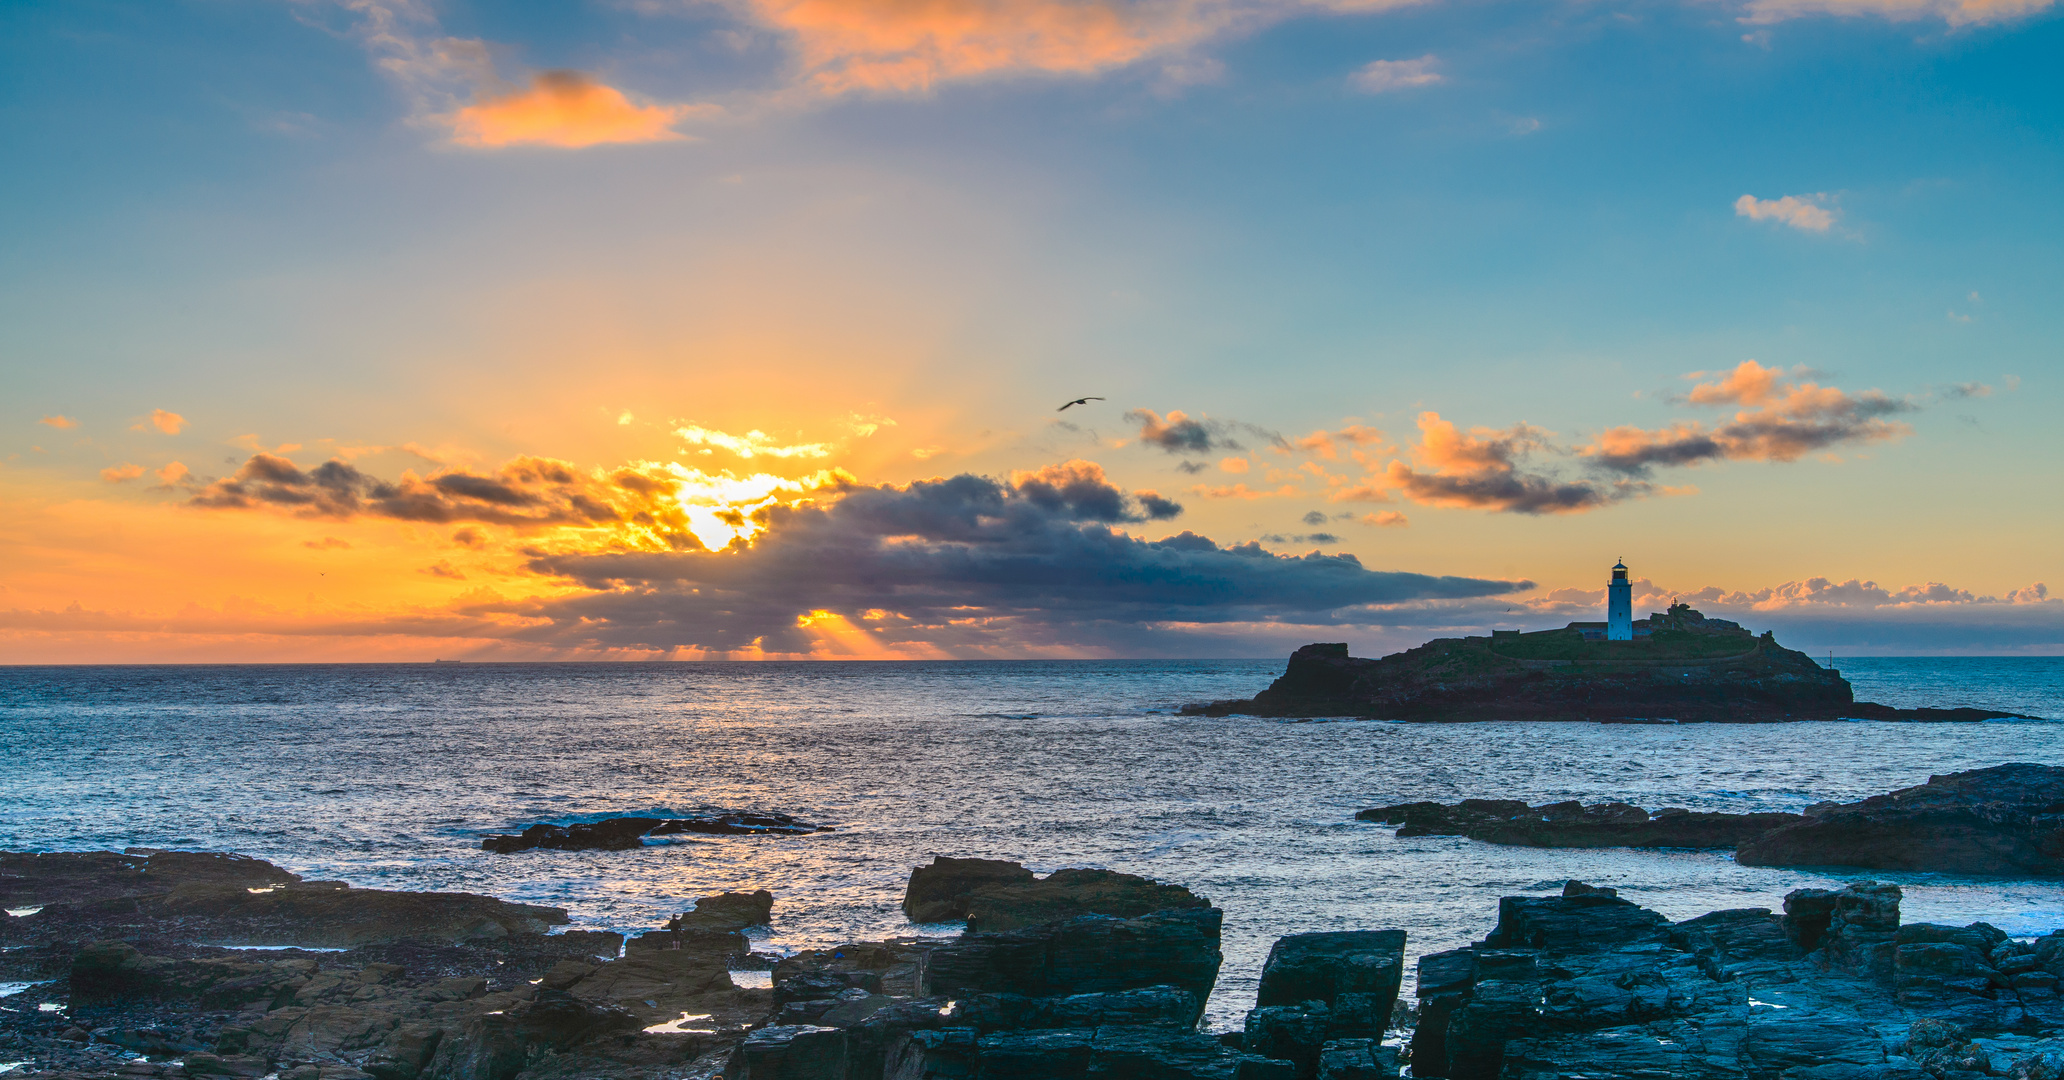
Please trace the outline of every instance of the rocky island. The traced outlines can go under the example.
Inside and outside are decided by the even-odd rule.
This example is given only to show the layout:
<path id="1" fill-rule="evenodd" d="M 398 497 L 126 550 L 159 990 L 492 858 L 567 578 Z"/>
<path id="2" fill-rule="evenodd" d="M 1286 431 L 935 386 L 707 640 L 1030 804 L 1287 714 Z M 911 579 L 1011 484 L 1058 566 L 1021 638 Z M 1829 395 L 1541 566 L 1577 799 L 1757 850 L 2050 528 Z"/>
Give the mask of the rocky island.
<path id="1" fill-rule="evenodd" d="M 1303 645 L 1290 657 L 1285 673 L 1253 698 L 1187 705 L 1181 711 L 1188 715 L 1294 717 L 1350 716 L 1409 721 L 1769 722 L 1850 719 L 1925 721 L 1972 721 L 2029 716 L 1973 707 L 1902 709 L 1855 700 L 1850 682 L 1800 651 L 1782 647 L 1769 631 L 1757 636 L 1730 621 L 1711 619 L 1683 604 L 1636 623 L 1630 640 L 1611 640 L 1587 631 L 1583 623 L 1540 632 L 1495 631 L 1488 637 L 1445 638 L 1378 659 L 1351 657 L 1344 643 Z"/>

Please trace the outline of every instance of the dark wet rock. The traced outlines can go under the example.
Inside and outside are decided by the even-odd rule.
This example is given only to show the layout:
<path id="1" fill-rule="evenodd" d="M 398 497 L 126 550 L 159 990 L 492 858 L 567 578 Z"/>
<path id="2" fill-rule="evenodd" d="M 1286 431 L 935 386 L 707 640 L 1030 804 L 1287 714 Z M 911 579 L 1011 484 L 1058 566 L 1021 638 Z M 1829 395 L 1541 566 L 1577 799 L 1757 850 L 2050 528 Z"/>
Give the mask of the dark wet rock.
<path id="1" fill-rule="evenodd" d="M 1735 857 L 1745 865 L 1782 866 L 1837 865 L 1957 873 L 2064 875 L 2064 767 L 2019 763 L 1931 777 L 1927 783 L 1849 804 L 1818 807 L 1802 820 L 1743 844 Z"/>
<path id="2" fill-rule="evenodd" d="M 518 835 L 487 835 L 480 844 L 484 850 L 503 854 L 535 849 L 619 851 L 642 847 L 644 837 L 662 824 L 664 819 L 627 817 L 596 822 L 567 825 L 538 824 L 527 827 Z"/>
<path id="3" fill-rule="evenodd" d="M 674 1020 L 683 1013 L 712 1013 L 725 1006 L 737 991 L 723 962 L 684 951 L 652 951 L 630 954 L 620 960 L 600 965 L 565 986 L 563 990 L 585 1001 L 620 1009 L 640 1019 L 641 1026 Z"/>
<path id="4" fill-rule="evenodd" d="M 1587 805 L 1572 801 L 1532 806 L 1517 800 L 1466 799 L 1454 804 L 1415 802 L 1359 811 L 1356 819 L 1398 825 L 1399 838 L 1455 834 L 1500 845 L 1568 848 L 1635 847 L 1731 848 L 1778 828 L 1806 820 L 1800 815 L 1785 813 L 1726 814 L 1670 808 L 1650 812 L 1628 804 L 1615 802 Z"/>
<path id="5" fill-rule="evenodd" d="M 1581 720 L 1612 722 L 1765 722 L 1851 718 L 1918 721 L 1954 721 L 2016 716 L 1984 708 L 1908 709 L 1854 702 L 1851 684 L 1803 653 L 1780 646 L 1769 633 L 1754 637 L 1737 626 L 1680 606 L 1663 616 L 1663 625 L 1649 636 L 1622 642 L 1588 641 L 1574 628 L 1494 637 L 1446 638 L 1379 659 L 1353 658 L 1342 642 L 1305 645 L 1292 654 L 1283 676 L 1253 698 L 1184 706 L 1190 715 L 1355 716 L 1414 721 Z"/>
<path id="6" fill-rule="evenodd" d="M 1401 978 L 1405 932 L 1396 930 L 1311 933 L 1287 936 L 1276 941 L 1265 963 L 1257 995 L 1257 1006 L 1246 1018 L 1244 1046 L 1249 1051 L 1294 1062 L 1300 1078 L 1319 1075 L 1326 1047 L 1344 1040 L 1380 1040 L 1395 1006 Z"/>
<path id="7" fill-rule="evenodd" d="M 991 886 L 976 890 L 967 897 L 967 917 L 974 928 L 1002 931 L 1029 927 L 1085 915 L 1098 915 L 1133 918 L 1156 912 L 1208 909 L 1210 903 L 1181 886 L 1161 884 L 1140 876 L 1100 869 L 1062 869 L 1034 882 Z"/>
<path id="8" fill-rule="evenodd" d="M 1414 1076 L 1467 1078 L 1624 1077 L 1771 1077 L 1780 1080 L 1911 1080 L 1977 1075 L 2039 1075 L 2048 1050 L 2035 1037 L 2064 1033 L 2050 962 L 2064 961 L 2064 946 L 2017 942 L 1983 923 L 1960 927 L 1900 923 L 1898 888 L 1868 881 L 1837 890 L 1799 890 L 1789 897 L 1783 917 L 1759 908 L 1717 912 L 1675 924 L 1620 899 L 1572 884 L 1562 897 L 1505 898 L 1496 930 L 1478 945 L 1420 959 L 1420 1019 L 1411 1048 Z M 2012 1070 L 2004 1051 L 1987 1049 L 1986 1039 L 2019 1040 Z"/>
<path id="9" fill-rule="evenodd" d="M 963 921 L 968 915 L 967 898 L 977 890 L 992 886 L 1029 883 L 1035 880 L 1035 873 L 1018 863 L 1002 860 L 937 856 L 931 864 L 914 868 L 906 888 L 901 910 L 914 922 Z"/>
<path id="10" fill-rule="evenodd" d="M 645 817 L 622 817 L 569 825 L 538 824 L 527 827 L 521 833 L 484 836 L 480 847 L 494 853 L 511 853 L 535 849 L 623 851 L 644 846 L 644 837 L 687 834 L 720 835 L 770 835 L 789 836 L 831 831 L 831 827 L 802 822 L 786 814 L 732 813 L 684 819 L 668 819 Z"/>
<path id="11" fill-rule="evenodd" d="M 994 860 L 936 858 L 932 864 L 914 869 L 902 906 L 913 921 L 926 922 L 966 919 L 974 930 L 1011 930 L 1089 914 L 1135 917 L 1158 911 L 1209 907 L 1209 902 L 1180 886 L 1160 884 L 1144 877 L 1101 869 L 1062 869 L 1040 879 L 1019 864 Z"/>
<path id="12" fill-rule="evenodd" d="M 768 925 L 771 920 L 774 898 L 768 890 L 761 889 L 751 893 L 731 892 L 700 898 L 691 910 L 676 917 L 668 923 L 667 929 L 673 931 L 710 931 L 725 932 L 743 930 L 750 927 Z"/>
<path id="13" fill-rule="evenodd" d="M 923 996 L 994 992 L 1047 997 L 1168 985 L 1194 993 L 1200 1002 L 1209 994 L 1222 959 L 1219 943 L 1223 914 L 1215 908 L 1156 912 L 1132 919 L 1093 915 L 1017 930 L 966 934 L 923 951 L 919 976 Z"/>
<path id="14" fill-rule="evenodd" d="M 925 953 L 943 944 L 939 938 L 899 938 L 881 942 L 850 943 L 826 949 L 808 950 L 778 961 L 772 971 L 775 1001 L 804 1000 L 833 995 L 839 990 L 856 987 L 903 997 L 923 996 L 920 989 L 921 966 Z M 795 982 L 799 976 L 811 976 L 810 980 Z"/>
<path id="15" fill-rule="evenodd" d="M 301 877 L 263 860 L 235 854 L 167 851 L 132 847 L 125 852 L 0 853 L 0 905 L 10 909 L 58 904 L 79 904 L 135 897 L 156 897 L 183 886 L 212 886 L 262 888 L 301 882 Z"/>
<path id="16" fill-rule="evenodd" d="M 813 950 L 782 960 L 774 969 L 775 1028 L 739 1049 L 724 1075 L 817 1075 L 826 1062 L 842 1063 L 833 1075 L 861 1080 L 895 1077 L 1066 1077 L 1157 1080 L 1294 1080 L 1294 1066 L 1252 1054 L 1194 1030 L 1219 968 L 1221 912 L 1207 906 L 1185 906 L 1126 917 L 1102 913 L 1049 919 L 1015 929 L 966 933 L 956 938 L 904 938 Z M 1059 873 L 1041 882 L 1014 864 L 941 859 L 915 882 L 911 907 L 955 902 L 995 881 L 1013 889 L 1072 879 Z M 1096 872 L 1071 886 L 1094 897 L 1099 889 L 1197 903 L 1189 893 L 1135 878 Z"/>
<path id="17" fill-rule="evenodd" d="M 429 1064 L 421 1072 L 437 1080 L 510 1080 L 545 1052 L 567 1051 L 584 1042 L 611 1034 L 635 1030 L 641 1025 L 629 1014 L 585 1001 L 563 991 L 538 990 L 531 1000 L 513 1003 L 504 1009 L 475 1014 L 440 1038 Z"/>
<path id="18" fill-rule="evenodd" d="M 1352 1039 L 1330 1042 L 1321 1049 L 1317 1071 L 1317 1080 L 1391 1080 L 1399 1075 L 1398 1051 L 1373 1039 Z"/>
<path id="19" fill-rule="evenodd" d="M 1467 799 L 1457 803 L 1415 802 L 1362 810 L 1357 819 L 1398 825 L 1398 836 L 1459 835 L 1496 844 L 1541 847 L 1736 847 L 1736 861 L 1748 866 L 1849 866 L 1954 873 L 2064 875 L 2064 767 L 2019 763 L 1930 778 L 1926 784 L 1847 804 L 1820 803 L 1801 815 L 1778 813 L 1722 814 L 1663 808 L 1652 813 L 1625 803 L 1582 804 L 1572 801 L 1531 807 L 1518 800 Z"/>
<path id="20" fill-rule="evenodd" d="M 220 959 L 187 960 L 146 956 L 134 946 L 118 941 L 102 941 L 80 950 L 72 962 L 69 983 L 74 1003 L 91 1004 L 143 999 L 194 1001 L 210 1007 L 235 1008 L 254 1002 L 285 1005 L 318 973 L 316 961 L 303 959 L 261 962 Z"/>
<path id="21" fill-rule="evenodd" d="M 10 944 L 156 939 L 243 945 L 342 947 L 401 941 L 462 942 L 540 934 L 568 919 L 561 909 L 517 904 L 471 894 L 354 889 L 342 882 L 306 881 L 263 860 L 213 853 L 157 852 L 141 855 L 130 853 L 59 853 L 28 856 L 0 853 L 8 893 L 41 910 L 0 922 L 0 936 Z M 102 886 L 91 884 L 94 874 L 108 875 Z"/>
<path id="22" fill-rule="evenodd" d="M 724 1075 L 732 1080 L 842 1080 L 846 1076 L 845 1037 L 841 1029 L 805 1024 L 785 1024 L 765 1027 L 747 1036 L 732 1057 Z"/>

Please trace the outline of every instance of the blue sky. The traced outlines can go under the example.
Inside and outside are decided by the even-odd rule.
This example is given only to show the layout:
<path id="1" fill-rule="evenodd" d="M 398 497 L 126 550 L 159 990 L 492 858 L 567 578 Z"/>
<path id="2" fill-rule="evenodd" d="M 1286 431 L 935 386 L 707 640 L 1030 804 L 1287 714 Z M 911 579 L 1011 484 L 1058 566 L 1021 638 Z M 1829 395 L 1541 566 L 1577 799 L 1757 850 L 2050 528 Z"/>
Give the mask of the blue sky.
<path id="1" fill-rule="evenodd" d="M 376 526 L 277 506 L 222 514 L 197 501 L 262 450 L 310 469 L 338 453 L 373 476 L 486 474 L 525 454 L 596 470 L 661 460 L 799 480 L 832 465 L 868 485 L 1095 461 L 1115 488 L 1179 498 L 1183 515 L 1117 526 L 1149 540 L 1185 530 L 1290 555 L 1348 552 L 1370 569 L 1530 583 L 1539 619 L 1558 618 L 1622 554 L 1663 594 L 1758 594 L 1819 578 L 2029 597 L 2004 647 L 1976 604 L 1844 601 L 1841 626 L 1927 624 L 1915 637 L 1830 629 L 1827 646 L 2064 649 L 2064 622 L 2028 587 L 2059 578 L 2058 369 L 2064 23 L 2052 6 L 1893 2 L 1338 4 L 995 0 L 477 5 L 218 0 L 208 3 L 13 5 L 0 18 L 0 139 L 18 151 L 0 187 L 0 382 L 8 405 L 0 489 L 20 507 L 1 599 L 35 656 L 115 647 L 54 615 L 68 606 L 144 621 L 256 602 L 277 620 L 244 632 L 313 645 L 305 532 Z M 1887 427 L 1830 427 L 1796 453 L 1739 446 L 1691 465 L 1642 466 L 1642 490 L 1550 512 L 1402 486 L 1391 461 L 1428 476 L 1546 477 L 1600 485 L 1601 432 L 1719 425 L 1747 398 L 1684 399 L 1748 361 L 1832 397 L 1784 421 L 1818 425 L 1882 392 Z M 387 524 L 361 538 L 368 638 L 401 612 L 443 611 L 490 578 L 506 599 L 585 588 L 523 568 L 542 526 L 514 526 L 464 550 Z M 118 583 L 154 562 L 92 522 L 162 522 L 183 553 L 263 518 L 278 533 L 234 575 L 201 560 L 140 591 Z M 1252 652 L 1333 625 L 1385 642 L 1424 635 L 1421 620 L 1367 610 L 1310 623 L 1286 613 L 1179 645 Z M 678 436 L 684 425 L 837 447 L 822 458 L 711 458 Z M 1223 427 L 1208 454 L 1157 451 L 1135 408 Z M 1511 461 L 1440 455 L 1427 441 L 1424 412 L 1507 452 Z M 1301 448 L 1306 432 L 1380 429 L 1363 462 Z M 1820 633 L 1811 601 L 1737 600 L 1762 619 Z M 156 655 L 200 655 L 228 631 L 173 630 Z M 465 580 L 418 572 L 461 555 L 480 564 Z M 1047 630 L 978 647 L 1067 648 Z M 409 567 L 405 589 L 370 585 L 382 568 Z M 1150 647 L 1114 630 L 1084 650 Z M 1107 399 L 1057 417 L 1052 404 L 1086 393 Z M 181 417 L 171 434 L 139 421 L 157 408 Z"/>

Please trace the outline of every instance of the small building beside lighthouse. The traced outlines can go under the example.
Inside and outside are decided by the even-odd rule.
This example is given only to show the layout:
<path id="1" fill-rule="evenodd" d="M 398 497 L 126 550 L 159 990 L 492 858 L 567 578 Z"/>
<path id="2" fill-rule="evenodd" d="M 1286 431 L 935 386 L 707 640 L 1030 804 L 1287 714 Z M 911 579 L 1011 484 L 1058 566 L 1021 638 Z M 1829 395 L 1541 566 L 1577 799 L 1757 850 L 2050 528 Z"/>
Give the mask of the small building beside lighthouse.
<path id="1" fill-rule="evenodd" d="M 1607 617 L 1604 637 L 1609 641 L 1632 641 L 1634 637 L 1631 598 L 1631 584 L 1628 578 L 1628 569 L 1622 560 L 1613 567 L 1607 591 Z"/>

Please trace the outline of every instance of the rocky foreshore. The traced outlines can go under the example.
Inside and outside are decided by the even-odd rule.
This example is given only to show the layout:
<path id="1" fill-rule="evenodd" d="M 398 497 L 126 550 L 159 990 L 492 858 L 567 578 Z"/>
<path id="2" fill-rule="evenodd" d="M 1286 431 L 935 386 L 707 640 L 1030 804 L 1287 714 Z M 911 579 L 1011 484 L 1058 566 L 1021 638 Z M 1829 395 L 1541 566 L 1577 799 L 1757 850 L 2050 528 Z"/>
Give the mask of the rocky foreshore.
<path id="1" fill-rule="evenodd" d="M 772 962 L 772 990 L 739 988 L 730 972 L 767 964 L 740 931 L 779 916 L 769 892 L 721 894 L 646 934 L 546 933 L 550 912 L 463 894 L 390 893 L 302 881 L 269 863 L 230 855 L 137 852 L 0 856 L 0 882 L 9 906 L 0 961 L 0 1067 L 39 1080 L 247 1077 L 286 1080 L 1234 1080 L 1376 1080 L 1400 1075 L 1477 1080 L 1704 1078 L 1736 1080 L 1944 1080 L 1986 1076 L 2055 1080 L 2064 1075 L 2064 932 L 2019 941 L 1988 925 L 1902 924 L 1898 887 L 1870 882 L 1790 893 L 1781 914 L 1753 907 L 1676 921 L 1574 880 L 1557 895 L 1505 897 L 1489 934 L 1474 946 L 1416 958 L 1415 1005 L 1399 1004 L 1409 945 L 1404 931 L 1379 927 L 1288 935 L 1271 948 L 1241 1029 L 1209 1035 L 1197 1027 L 1220 970 L 1221 911 L 1183 887 L 1097 869 L 1036 876 L 1015 862 L 942 858 L 913 872 L 904 902 L 914 917 L 973 917 L 976 927 L 955 936 L 903 937 L 805 952 Z M 279 937 L 336 940 L 325 919 L 351 919 L 353 945 L 254 952 L 196 943 L 249 924 L 229 890 L 251 897 L 321 891 L 333 904 L 306 924 L 268 923 Z M 470 927 L 419 912 L 461 907 L 482 914 Z"/>
<path id="2" fill-rule="evenodd" d="M 1802 652 L 1782 647 L 1769 632 L 1755 638 L 1731 623 L 1709 620 L 1689 608 L 1674 607 L 1651 636 L 1635 641 L 1590 641 L 1574 629 L 1441 639 L 1378 659 L 1352 657 L 1345 643 L 1314 643 L 1295 650 L 1282 676 L 1252 698 L 1184 705 L 1183 714 L 1212 716 L 1317 717 L 1347 716 L 1418 722 L 1510 721 L 1679 722 L 1751 723 L 1851 719 L 1922 722 L 1976 722 L 1992 719 L 2037 719 L 2002 710 L 1963 706 L 1906 709 L 1855 700 L 1850 683 Z"/>
<path id="3" fill-rule="evenodd" d="M 1624 803 L 1582 804 L 1575 801 L 1533 806 L 1517 800 L 1465 799 L 1458 803 L 1414 802 L 1362 810 L 1357 819 L 1397 825 L 1399 838 L 1453 834 L 1495 844 L 1536 847 L 1667 847 L 1735 849 L 1738 863 L 1765 866 L 1834 866 L 1969 874 L 2064 875 L 2064 767 L 2016 763 L 1928 778 L 1926 783 L 1851 803 L 1821 803 L 1801 814 L 1692 812 L 1678 807 L 1649 811 Z"/>

